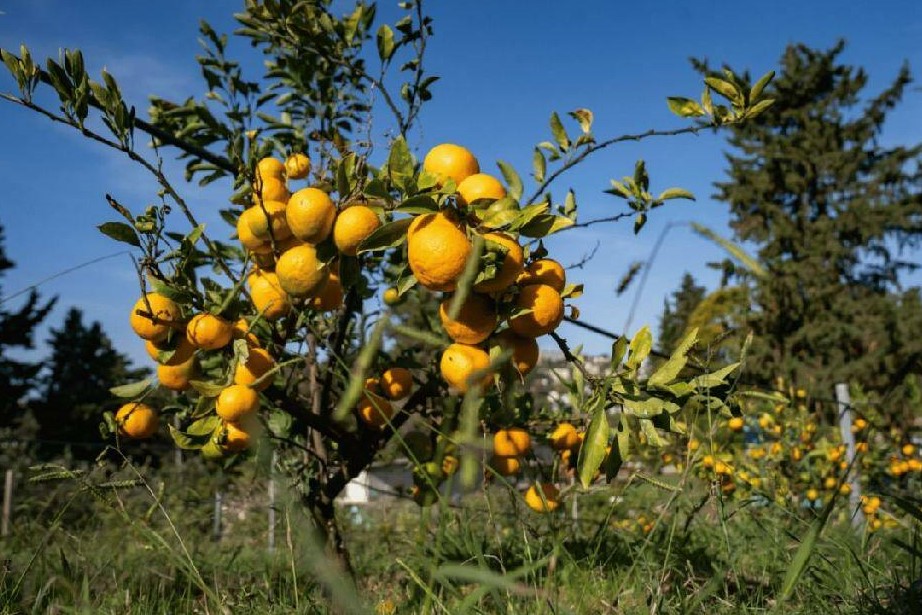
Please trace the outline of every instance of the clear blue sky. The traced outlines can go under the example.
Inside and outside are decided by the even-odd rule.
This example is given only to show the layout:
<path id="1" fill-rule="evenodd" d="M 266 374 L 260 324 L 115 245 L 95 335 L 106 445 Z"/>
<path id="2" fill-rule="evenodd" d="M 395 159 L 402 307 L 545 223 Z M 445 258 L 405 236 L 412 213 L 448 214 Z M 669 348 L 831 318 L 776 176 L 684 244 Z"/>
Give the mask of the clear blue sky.
<path id="1" fill-rule="evenodd" d="M 721 2 L 508 1 L 431 1 L 427 4 L 436 28 L 427 56 L 430 71 L 442 77 L 410 143 L 419 155 L 443 140 L 464 144 L 474 151 L 486 171 L 495 171 L 495 159 L 511 161 L 524 177 L 529 172 L 532 146 L 548 137 L 547 119 L 551 112 L 586 107 L 596 113 L 595 134 L 600 139 L 624 133 L 683 126 L 665 107 L 667 95 L 700 95 L 700 77 L 690 69 L 688 57 L 697 56 L 760 74 L 775 67 L 786 44 L 798 42 L 826 48 L 843 36 L 849 43 L 843 59 L 867 68 L 873 93 L 885 86 L 907 59 L 917 75 L 922 69 L 922 4 L 917 0 L 887 0 L 871 3 L 855 0 L 780 1 L 731 5 Z M 123 249 L 98 233 L 96 225 L 115 218 L 103 198 L 106 191 L 136 210 L 155 200 L 156 186 L 128 160 L 28 111 L 0 101 L 0 221 L 6 229 L 6 252 L 18 265 L 2 280 L 5 296 L 74 265 Z M 94 75 L 104 66 L 117 77 L 128 100 L 145 111 L 148 93 L 179 100 L 204 92 L 195 61 L 198 18 L 205 17 L 219 32 L 232 30 L 231 10 L 239 3 L 174 0 L 145 3 L 59 0 L 0 0 L 0 47 L 14 49 L 25 42 L 37 57 L 57 56 L 59 48 L 81 48 Z M 610 180 L 630 173 L 637 158 L 646 159 L 654 190 L 681 185 L 698 195 L 697 203 L 680 202 L 656 211 L 640 236 L 634 236 L 629 224 L 608 225 L 561 235 L 548 246 L 565 264 L 577 261 L 599 241 L 596 259 L 569 277 L 586 283 L 587 292 L 577 303 L 586 321 L 620 332 L 634 293 L 618 298 L 613 289 L 631 261 L 646 259 L 660 231 L 670 222 L 695 220 L 727 233 L 726 206 L 711 199 L 712 184 L 725 174 L 722 139 L 708 135 L 629 144 L 601 153 L 559 181 L 554 195 L 575 189 L 583 220 L 620 212 L 623 203 L 603 193 Z M 41 285 L 43 296 L 57 295 L 60 303 L 37 338 L 42 354 L 48 326 L 58 327 L 68 306 L 81 307 L 89 320 L 100 320 L 117 345 L 141 362 L 148 361 L 127 323 L 127 312 L 137 296 L 137 281 L 129 257 L 123 254 Z M 684 270 L 712 286 L 717 282 L 705 263 L 723 257 L 718 250 L 680 226 L 673 229 L 649 276 L 632 329 L 646 322 L 656 327 L 664 297 L 676 287 Z M 229 188 L 219 185 L 204 189 L 182 183 L 179 164 L 169 163 L 187 198 L 212 235 L 226 238 L 231 232 L 214 213 L 225 204 Z M 922 92 L 915 86 L 888 122 L 884 142 L 916 142 L 922 139 Z M 609 341 L 566 325 L 561 330 L 574 345 L 582 343 L 590 352 L 607 352 Z M 396 1 L 380 3 L 380 16 L 397 15 Z M 252 67 L 262 61 L 245 46 L 238 47 Z M 16 87 L 3 69 L 0 91 Z"/>

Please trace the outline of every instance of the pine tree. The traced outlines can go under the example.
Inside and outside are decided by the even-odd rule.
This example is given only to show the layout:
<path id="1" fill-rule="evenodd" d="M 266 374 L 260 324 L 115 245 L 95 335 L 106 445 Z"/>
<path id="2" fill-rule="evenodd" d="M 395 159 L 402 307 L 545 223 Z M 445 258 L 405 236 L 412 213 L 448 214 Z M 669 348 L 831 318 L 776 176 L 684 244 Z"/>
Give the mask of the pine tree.
<path id="1" fill-rule="evenodd" d="M 731 128 L 728 180 L 717 184 L 717 198 L 728 203 L 736 238 L 756 246 L 758 257 L 769 275 L 751 279 L 754 308 L 745 323 L 756 335 L 749 373 L 767 383 L 780 375 L 817 390 L 831 391 L 834 382 L 854 382 L 869 390 L 886 391 L 900 384 L 907 374 L 920 371 L 922 344 L 918 335 L 922 321 L 918 288 L 902 290 L 901 275 L 915 266 L 905 259 L 905 250 L 917 246 L 922 230 L 921 145 L 884 147 L 879 138 L 888 114 L 900 101 L 912 77 L 904 66 L 890 86 L 872 98 L 865 93 L 868 77 L 863 70 L 838 61 L 845 44 L 841 42 L 825 52 L 799 45 L 788 47 L 781 60 L 782 69 L 766 94 L 777 102 L 755 120 Z"/>
<path id="2" fill-rule="evenodd" d="M 55 303 L 55 298 L 43 303 L 34 289 L 29 294 L 27 299 L 18 310 L 10 311 L 6 308 L 6 302 L 0 287 L 0 427 L 16 424 L 23 414 L 23 400 L 36 385 L 36 378 L 41 368 L 41 363 L 16 360 L 9 356 L 9 350 L 15 348 L 30 350 L 34 348 L 34 330 L 46 317 Z M 3 272 L 14 267 L 14 262 L 7 258 L 4 246 L 4 229 L 0 225 L 0 278 Z"/>
<path id="3" fill-rule="evenodd" d="M 109 392 L 110 387 L 143 377 L 147 370 L 132 369 L 130 360 L 115 349 L 98 321 L 86 326 L 83 322 L 83 314 L 78 308 L 70 308 L 60 329 L 52 329 L 47 343 L 53 350 L 41 379 L 41 397 L 35 404 L 42 439 L 81 443 L 95 443 L 99 441 L 98 427 L 104 411 L 115 409 L 121 402 Z M 75 448 L 74 453 L 79 456 L 91 456 L 94 451 Z"/>
<path id="4" fill-rule="evenodd" d="M 659 348 L 669 353 L 682 338 L 688 326 L 689 319 L 695 309 L 705 296 L 706 289 L 696 283 L 695 279 L 690 273 L 686 272 L 683 277 L 679 288 L 671 294 L 671 298 L 664 299 L 664 306 L 660 321 Z"/>

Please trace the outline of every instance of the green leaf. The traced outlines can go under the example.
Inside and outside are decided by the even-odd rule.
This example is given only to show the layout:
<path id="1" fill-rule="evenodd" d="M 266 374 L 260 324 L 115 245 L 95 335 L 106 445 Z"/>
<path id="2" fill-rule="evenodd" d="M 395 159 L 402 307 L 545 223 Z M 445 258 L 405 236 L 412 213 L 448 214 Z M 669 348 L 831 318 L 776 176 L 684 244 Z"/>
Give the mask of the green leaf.
<path id="1" fill-rule="evenodd" d="M 549 214 L 541 214 L 519 229 L 521 235 L 532 238 L 542 238 L 574 225 L 574 221 L 564 216 Z"/>
<path id="2" fill-rule="evenodd" d="M 222 390 L 226 388 L 228 384 L 194 380 L 190 380 L 190 384 L 192 388 L 202 395 L 208 397 L 216 397 L 220 394 Z"/>
<path id="3" fill-rule="evenodd" d="M 693 328 L 680 342 L 671 356 L 669 360 L 665 363 L 651 375 L 648 381 L 648 386 L 655 387 L 666 385 L 672 382 L 678 375 L 687 363 L 687 354 L 691 347 L 696 343 L 698 330 L 697 328 Z"/>
<path id="4" fill-rule="evenodd" d="M 206 436 L 191 436 L 177 429 L 172 425 L 168 426 L 171 437 L 178 448 L 186 450 L 194 450 L 201 449 L 210 439 L 210 435 Z"/>
<path id="5" fill-rule="evenodd" d="M 286 412 L 274 408 L 270 410 L 267 422 L 268 429 L 275 437 L 287 437 L 290 433 L 293 422 L 292 416 Z"/>
<path id="6" fill-rule="evenodd" d="M 619 416 L 611 451 L 605 462 L 605 466 L 606 480 L 610 482 L 616 478 L 618 473 L 624 462 L 628 458 L 630 451 L 630 432 L 628 428 L 626 417 L 622 414 Z"/>
<path id="7" fill-rule="evenodd" d="M 529 205 L 514 213 L 517 214 L 513 224 L 510 225 L 509 229 L 514 231 L 526 226 L 538 217 L 546 213 L 550 207 L 547 202 Z"/>
<path id="8" fill-rule="evenodd" d="M 209 415 L 192 422 L 186 429 L 186 434 L 196 437 L 209 436 L 222 426 L 222 419 L 216 415 Z"/>
<path id="9" fill-rule="evenodd" d="M 775 71 L 769 71 L 756 82 L 750 90 L 748 103 L 751 104 L 759 100 L 765 87 L 772 81 L 775 75 Z"/>
<path id="10" fill-rule="evenodd" d="M 703 374 L 692 379 L 691 384 L 698 389 L 706 389 L 721 386 L 726 384 L 725 379 L 740 366 L 739 362 L 736 362 L 710 373 Z"/>
<path id="11" fill-rule="evenodd" d="M 634 184 L 639 192 L 646 192 L 649 188 L 649 175 L 646 169 L 645 160 L 640 159 L 635 162 L 635 168 L 633 178 Z"/>
<path id="12" fill-rule="evenodd" d="M 388 62 L 392 56 L 395 49 L 394 34 L 392 29 L 386 24 L 382 24 L 377 31 L 376 39 L 379 57 L 382 62 Z"/>
<path id="13" fill-rule="evenodd" d="M 709 228 L 694 222 L 691 225 L 694 231 L 700 235 L 723 247 L 731 256 L 746 268 L 749 272 L 758 277 L 763 278 L 767 277 L 767 272 L 758 261 L 747 253 L 736 244 L 720 236 Z"/>
<path id="14" fill-rule="evenodd" d="M 730 101 L 736 103 L 742 103 L 742 98 L 737 86 L 733 83 L 717 77 L 705 77 L 705 83 L 712 89 L 717 92 Z"/>
<path id="15" fill-rule="evenodd" d="M 582 131 L 586 134 L 590 133 L 594 117 L 592 112 L 588 109 L 584 108 L 580 108 L 567 113 L 579 123 Z"/>
<path id="16" fill-rule="evenodd" d="M 550 125 L 553 136 L 562 150 L 565 151 L 570 148 L 570 140 L 563 126 L 559 116 L 556 112 L 553 112 L 550 118 Z"/>
<path id="17" fill-rule="evenodd" d="M 774 104 L 775 100 L 773 99 L 767 99 L 759 102 L 746 111 L 745 117 L 750 118 L 755 117 Z"/>
<path id="18" fill-rule="evenodd" d="M 359 244 L 359 248 L 357 252 L 359 254 L 372 251 L 379 251 L 398 246 L 404 243 L 407 238 L 407 230 L 414 219 L 411 217 L 399 219 L 381 226 Z"/>
<path id="19" fill-rule="evenodd" d="M 641 230 L 646 223 L 647 219 L 647 215 L 644 213 L 639 213 L 635 218 L 633 231 L 636 235 Z"/>
<path id="20" fill-rule="evenodd" d="M 387 170 L 394 183 L 398 186 L 406 187 L 408 180 L 413 177 L 414 171 L 414 162 L 413 157 L 403 137 L 401 136 L 394 140 L 388 157 Z"/>
<path id="21" fill-rule="evenodd" d="M 651 397 L 642 400 L 627 398 L 622 399 L 626 413 L 640 417 L 648 420 L 664 412 L 671 413 L 677 412 L 680 408 L 677 404 L 655 397 Z"/>
<path id="22" fill-rule="evenodd" d="M 668 97 L 667 102 L 669 109 L 675 114 L 681 117 L 696 117 L 705 115 L 705 111 L 698 102 L 692 99 L 681 97 Z"/>
<path id="23" fill-rule="evenodd" d="M 628 340 L 625 336 L 621 336 L 612 344 L 611 361 L 611 366 L 612 370 L 616 370 L 621 365 L 628 348 Z"/>
<path id="24" fill-rule="evenodd" d="M 129 244 L 136 247 L 141 247 L 140 241 L 134 229 L 128 224 L 120 222 L 108 222 L 102 224 L 97 227 L 102 233 L 118 241 Z"/>
<path id="25" fill-rule="evenodd" d="M 518 202 L 522 198 L 523 190 L 523 184 L 519 175 L 511 165 L 503 161 L 497 161 L 497 164 L 503 176 L 508 187 L 507 195 Z"/>
<path id="26" fill-rule="evenodd" d="M 629 354 L 627 363 L 627 367 L 632 370 L 639 368 L 642 363 L 648 356 L 652 349 L 652 335 L 650 331 L 649 326 L 645 325 L 637 332 L 631 341 L 629 347 Z"/>
<path id="27" fill-rule="evenodd" d="M 430 195 L 417 195 L 403 201 L 394 211 L 397 212 L 417 215 L 418 214 L 434 213 L 438 211 L 439 207 L 435 200 Z"/>
<path id="28" fill-rule="evenodd" d="M 540 183 L 544 181 L 546 170 L 546 159 L 540 149 L 535 148 L 533 155 L 533 174 L 536 181 Z"/>
<path id="29" fill-rule="evenodd" d="M 686 199 L 694 201 L 696 200 L 694 196 L 690 191 L 680 188 L 674 187 L 664 190 L 657 198 L 657 200 L 662 201 L 673 199 Z"/>
<path id="30" fill-rule="evenodd" d="M 580 450 L 577 466 L 578 477 L 583 488 L 588 488 L 607 455 L 606 449 L 608 445 L 610 429 L 604 406 L 605 395 L 599 395 L 591 403 L 596 406 Z"/>
<path id="31" fill-rule="evenodd" d="M 839 491 L 835 489 L 822 511 L 813 521 L 803 537 L 797 550 L 788 568 L 782 583 L 781 591 L 778 601 L 778 606 L 787 601 L 807 567 L 821 534 L 827 523 L 836 502 Z"/>
<path id="32" fill-rule="evenodd" d="M 122 398 L 134 398 L 139 396 L 149 388 L 153 379 L 147 378 L 145 379 L 123 385 L 112 387 L 109 390 L 112 395 Z"/>
<path id="33" fill-rule="evenodd" d="M 643 418 L 638 420 L 642 432 L 646 438 L 648 445 L 657 448 L 663 447 L 663 442 L 658 431 L 652 421 L 652 420 Z"/>

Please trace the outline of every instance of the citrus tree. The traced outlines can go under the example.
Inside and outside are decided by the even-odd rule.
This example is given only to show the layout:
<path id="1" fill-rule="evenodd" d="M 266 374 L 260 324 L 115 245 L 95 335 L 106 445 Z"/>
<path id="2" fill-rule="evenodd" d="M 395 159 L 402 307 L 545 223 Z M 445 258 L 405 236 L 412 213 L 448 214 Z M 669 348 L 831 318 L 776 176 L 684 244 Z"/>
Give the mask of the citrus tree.
<path id="1" fill-rule="evenodd" d="M 401 3 L 406 14 L 394 24 L 377 24 L 375 5 L 360 2 L 343 15 L 335 15 L 328 0 L 245 2 L 236 33 L 265 56 L 265 73 L 250 79 L 227 53 L 228 39 L 203 22 L 204 54 L 197 59 L 208 90 L 204 98 L 176 102 L 154 97 L 146 121 L 123 98 L 115 77 L 104 71 L 99 82 L 86 73 L 81 52 L 71 49 L 39 65 L 26 48 L 1 53 L 19 91 L 2 96 L 128 156 L 157 179 L 159 204 L 137 211 L 106 195 L 118 218 L 99 227 L 104 234 L 135 247 L 140 299 L 124 310 L 157 366 L 157 377 L 112 389 L 126 403 L 105 422 L 115 440 L 154 437 L 164 414 L 170 416 L 169 435 L 177 445 L 226 465 L 240 463 L 257 444 L 274 449 L 329 547 L 348 568 L 347 552 L 335 520 L 334 498 L 395 439 L 415 465 L 413 497 L 423 506 L 440 499 L 439 484 L 456 471 L 463 485 L 473 486 L 482 473 L 500 478 L 526 472 L 531 481 L 523 501 L 537 513 L 557 510 L 564 495 L 555 485 L 556 471 L 538 465 L 531 443 L 540 436 L 565 454 L 585 488 L 601 473 L 613 479 L 635 442 L 655 447 L 682 428 L 682 414 L 690 408 L 729 415 L 727 378 L 737 367 L 681 378 L 694 333 L 652 375 L 641 372 L 653 342 L 648 328 L 614 344 L 610 365 L 602 374 L 590 373 L 555 330 L 565 318 L 578 319 L 575 302 L 583 291 L 541 243 L 546 236 L 630 217 L 639 233 L 651 211 L 671 199 L 694 197 L 678 187 L 654 193 L 643 161 L 607 192 L 627 202 L 628 210 L 609 218 L 579 221 L 575 194 L 551 195 L 556 179 L 589 156 L 618 143 L 659 136 L 675 136 L 742 121 L 772 104 L 760 96 L 771 74 L 751 86 L 731 73 L 707 78 L 702 99 L 670 98 L 672 111 L 695 122 L 686 128 L 597 139 L 592 131 L 593 114 L 585 108 L 550 118 L 550 137 L 533 148 L 533 168 L 528 183 L 508 164 L 497 160 L 498 175 L 485 174 L 481 160 L 460 144 L 435 145 L 418 160 L 406 142 L 438 77 L 426 72 L 424 59 L 433 27 L 419 0 Z M 538 337 L 550 336 L 575 368 L 567 400 L 570 413 L 587 427 L 535 428 L 540 409 L 522 384 L 538 361 Z M 185 162 L 186 180 L 227 186 L 228 204 L 220 213 L 230 227 L 206 230 L 182 195 L 185 190 L 162 172 L 161 157 L 169 150 Z M 385 143 L 373 143 L 370 127 L 374 113 L 391 129 Z M 171 403 L 157 407 L 147 401 L 157 389 L 175 391 Z M 149 148 L 139 147 L 136 137 L 150 138 Z"/>

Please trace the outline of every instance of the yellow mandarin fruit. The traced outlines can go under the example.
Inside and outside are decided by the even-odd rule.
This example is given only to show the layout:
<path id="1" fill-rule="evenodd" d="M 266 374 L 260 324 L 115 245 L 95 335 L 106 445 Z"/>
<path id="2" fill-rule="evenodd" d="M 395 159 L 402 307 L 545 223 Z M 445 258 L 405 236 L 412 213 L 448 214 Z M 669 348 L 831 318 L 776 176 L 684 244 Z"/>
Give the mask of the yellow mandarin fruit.
<path id="1" fill-rule="evenodd" d="M 159 341 L 165 339 L 172 328 L 181 319 L 181 312 L 179 306 L 170 299 L 158 293 L 146 293 L 146 301 L 144 296 L 134 304 L 130 314 L 130 326 L 137 335 L 146 340 Z"/>
<path id="2" fill-rule="evenodd" d="M 306 242 L 292 235 L 282 240 L 275 242 L 276 251 L 281 254 L 292 248 L 303 245 L 308 242 Z"/>
<path id="3" fill-rule="evenodd" d="M 520 457 L 526 455 L 531 449 L 531 439 L 529 434 L 525 429 L 514 427 L 512 428 L 498 430 L 494 435 L 493 440 L 493 454 L 500 457 Z"/>
<path id="4" fill-rule="evenodd" d="M 363 395 L 358 404 L 357 409 L 358 414 L 362 421 L 368 426 L 375 429 L 381 429 L 386 426 L 395 413 L 395 409 L 388 400 L 378 395 L 371 393 L 367 393 Z"/>
<path id="5" fill-rule="evenodd" d="M 457 185 L 458 195 L 458 202 L 463 205 L 469 205 L 479 200 L 497 200 L 506 197 L 506 190 L 497 178 L 485 173 L 476 173 L 467 177 Z"/>
<path id="6" fill-rule="evenodd" d="M 856 443 L 856 452 L 861 453 L 866 453 L 868 450 L 868 443 L 866 442 L 860 442 Z"/>
<path id="7" fill-rule="evenodd" d="M 331 311 L 337 309 L 343 305 L 344 293 L 339 276 L 332 268 L 325 283 L 316 295 L 308 301 L 308 306 L 317 311 Z"/>
<path id="8" fill-rule="evenodd" d="M 115 420 L 118 426 L 119 435 L 135 439 L 147 439 L 156 433 L 159 425 L 159 418 L 157 412 L 147 404 L 136 402 L 132 402 L 123 405 L 116 411 Z"/>
<path id="9" fill-rule="evenodd" d="M 284 178 L 286 170 L 284 163 L 273 157 L 266 157 L 257 162 L 256 173 L 257 181 L 261 180 L 264 181 L 268 179 L 280 179 Z"/>
<path id="10" fill-rule="evenodd" d="M 839 493 L 842 495 L 849 495 L 851 492 L 851 486 L 847 483 L 843 483 L 839 488 Z"/>
<path id="11" fill-rule="evenodd" d="M 233 339 L 245 339 L 249 347 L 257 347 L 260 345 L 259 340 L 255 334 L 250 331 L 250 324 L 245 319 L 241 317 L 233 324 L 232 331 L 232 335 Z"/>
<path id="12" fill-rule="evenodd" d="M 286 212 L 287 206 L 285 202 L 274 200 L 265 200 L 262 206 L 256 205 L 246 210 L 241 214 L 254 237 L 264 242 L 272 239 L 278 241 L 284 240 L 292 235 L 287 221 Z"/>
<path id="13" fill-rule="evenodd" d="M 543 513 L 553 511 L 558 508 L 560 503 L 559 496 L 559 491 L 553 484 L 542 484 L 540 493 L 536 485 L 532 485 L 525 493 L 524 498 L 526 505 L 534 511 Z"/>
<path id="14" fill-rule="evenodd" d="M 285 173 L 288 178 L 297 180 L 305 178 L 309 173 L 311 166 L 310 158 L 305 153 L 294 153 L 287 158 L 284 164 Z"/>
<path id="15" fill-rule="evenodd" d="M 518 457 L 500 457 L 495 455 L 491 458 L 490 465 L 496 473 L 502 476 L 511 476 L 517 474 L 520 470 L 521 466 L 521 462 Z"/>
<path id="16" fill-rule="evenodd" d="M 554 431 L 548 437 L 550 446 L 555 450 L 560 451 L 572 449 L 579 445 L 580 441 L 577 429 L 570 423 L 564 422 L 557 425 Z"/>
<path id="17" fill-rule="evenodd" d="M 741 417 L 733 417 L 728 420 L 728 426 L 731 431 L 738 432 L 743 430 L 744 424 L 744 419 Z"/>
<path id="18" fill-rule="evenodd" d="M 214 350 L 222 348 L 231 342 L 233 331 L 233 326 L 229 321 L 209 313 L 202 313 L 194 316 L 186 326 L 186 336 L 189 342 L 197 348 L 207 350 Z"/>
<path id="19" fill-rule="evenodd" d="M 449 313 L 454 297 L 448 297 L 441 302 L 439 309 L 439 317 L 445 330 L 453 341 L 464 344 L 475 345 L 487 339 L 496 327 L 498 318 L 493 301 L 487 297 L 472 292 L 462 304 L 455 319 L 450 319 Z"/>
<path id="20" fill-rule="evenodd" d="M 448 346 L 443 353 L 440 362 L 440 369 L 443 379 L 452 387 L 463 393 L 467 392 L 470 386 L 480 386 L 483 391 L 492 384 L 493 378 L 491 374 L 487 373 L 480 377 L 478 381 L 468 382 L 473 373 L 488 370 L 490 363 L 489 355 L 478 347 L 454 343 Z"/>
<path id="21" fill-rule="evenodd" d="M 271 245 L 267 242 L 257 237 L 250 228 L 250 219 L 258 215 L 263 215 L 261 211 L 256 208 L 252 207 L 243 211 L 238 218 L 236 227 L 237 231 L 237 236 L 243 247 L 249 251 L 257 253 L 265 253 L 271 250 Z"/>
<path id="22" fill-rule="evenodd" d="M 491 241 L 504 247 L 507 251 L 493 279 L 483 281 L 474 285 L 474 290 L 479 292 L 490 293 L 500 292 L 511 286 L 524 270 L 524 256 L 522 248 L 514 238 L 506 234 L 500 233 L 487 233 L 482 236 L 485 241 Z"/>
<path id="23" fill-rule="evenodd" d="M 412 390 L 413 384 L 412 373 L 408 370 L 401 367 L 393 367 L 384 371 L 381 376 L 379 381 L 379 385 L 384 395 L 391 400 L 400 400 L 409 396 Z"/>
<path id="24" fill-rule="evenodd" d="M 305 244 L 290 249 L 281 255 L 276 264 L 275 272 L 280 286 L 288 295 L 295 297 L 312 297 L 318 295 L 329 276 L 329 268 L 318 259 L 315 247 L 310 244 Z"/>
<path id="25" fill-rule="evenodd" d="M 401 302 L 401 298 L 397 289 L 392 287 L 385 290 L 382 296 L 384 303 L 389 306 L 393 306 L 398 304 Z"/>
<path id="26" fill-rule="evenodd" d="M 256 413 L 259 407 L 259 397 L 256 391 L 246 385 L 234 384 L 222 390 L 216 399 L 215 406 L 216 412 L 219 417 L 228 422 L 237 423 Z"/>
<path id="27" fill-rule="evenodd" d="M 791 456 L 792 460 L 796 462 L 801 460 L 803 456 L 802 450 L 796 447 L 791 450 Z"/>
<path id="28" fill-rule="evenodd" d="M 238 424 L 230 422 L 224 422 L 224 441 L 223 446 L 226 451 L 234 453 L 248 449 L 251 443 L 251 434 L 242 426 Z"/>
<path id="29" fill-rule="evenodd" d="M 350 256 L 355 256 L 362 241 L 368 237 L 381 226 L 380 220 L 375 212 L 369 207 L 362 205 L 353 205 L 341 211 L 334 222 L 333 231 L 333 238 L 338 250 L 343 254 Z"/>
<path id="30" fill-rule="evenodd" d="M 512 356 L 511 358 L 513 367 L 524 377 L 536 366 L 539 359 L 540 353 L 537 342 L 534 338 L 517 336 L 512 330 L 506 329 L 496 336 L 496 342 L 505 350 L 512 350 Z"/>
<path id="31" fill-rule="evenodd" d="M 183 363 L 172 365 L 158 365 L 157 370 L 157 376 L 161 386 L 170 390 L 177 391 L 183 391 L 190 388 L 190 381 L 196 378 L 198 371 L 198 362 L 194 356 Z"/>
<path id="32" fill-rule="evenodd" d="M 418 215 L 412 234 L 408 233 L 408 263 L 420 285 L 430 290 L 451 292 L 455 289 L 457 280 L 463 272 L 468 258 L 472 250 L 471 244 L 463 230 L 444 213 Z"/>
<path id="33" fill-rule="evenodd" d="M 717 460 L 714 465 L 714 470 L 716 474 L 723 475 L 731 475 L 733 472 L 731 466 L 725 462 L 721 460 Z"/>
<path id="34" fill-rule="evenodd" d="M 810 501 L 816 501 L 819 497 L 819 492 L 815 489 L 808 489 L 805 494 L 806 499 Z"/>
<path id="35" fill-rule="evenodd" d="M 701 463 L 703 467 L 709 469 L 715 467 L 715 458 L 711 455 L 705 455 L 702 459 Z"/>
<path id="36" fill-rule="evenodd" d="M 688 451 L 693 452 L 697 451 L 700 446 L 700 442 L 696 439 L 691 439 L 688 443 Z"/>
<path id="37" fill-rule="evenodd" d="M 269 352 L 263 348 L 255 347 L 249 347 L 246 361 L 238 362 L 234 372 L 234 384 L 243 385 L 251 385 L 276 366 L 275 361 Z M 272 383 L 272 378 L 267 378 L 257 386 L 252 387 L 258 391 L 262 391 L 269 387 Z"/>
<path id="38" fill-rule="evenodd" d="M 294 236 L 309 243 L 317 244 L 325 240 L 332 232 L 336 216 L 336 207 L 326 192 L 315 188 L 305 188 L 294 193 L 288 201 L 286 212 L 287 224 Z"/>
<path id="39" fill-rule="evenodd" d="M 543 284 L 524 286 L 516 299 L 516 308 L 532 311 L 519 314 L 511 318 L 509 322 L 512 330 L 520 336 L 536 338 L 551 332 L 559 325 L 563 318 L 564 312 L 564 304 L 559 294 L 553 287 Z"/>
<path id="40" fill-rule="evenodd" d="M 566 284 L 566 276 L 564 268 L 556 261 L 552 259 L 539 259 L 529 264 L 517 279 L 518 286 L 524 286 L 536 284 L 545 284 L 550 286 L 561 293 Z"/>
<path id="41" fill-rule="evenodd" d="M 922 461 L 916 458 L 911 458 L 906 463 L 909 471 L 918 472 L 922 471 Z"/>
<path id="42" fill-rule="evenodd" d="M 426 155 L 423 162 L 423 169 L 437 178 L 441 184 L 448 178 L 452 179 L 456 185 L 460 185 L 467 177 L 479 173 L 480 169 L 478 162 L 471 152 L 464 147 L 449 143 L 445 143 L 432 148 Z"/>
<path id="43" fill-rule="evenodd" d="M 445 455 L 443 459 L 441 468 L 443 473 L 447 476 L 453 475 L 457 470 L 460 464 L 458 458 L 452 455 Z"/>
<path id="44" fill-rule="evenodd" d="M 907 443 L 902 446 L 901 451 L 904 456 L 909 457 L 914 456 L 916 449 L 913 444 Z"/>
<path id="45" fill-rule="evenodd" d="M 175 335 L 175 343 L 173 347 L 161 346 L 154 341 L 148 340 L 145 343 L 145 349 L 150 357 L 157 363 L 171 366 L 183 363 L 193 356 L 195 350 L 195 346 L 191 344 L 185 336 Z M 165 352 L 172 352 L 168 359 L 161 361 L 160 358 Z"/>
<path id="46" fill-rule="evenodd" d="M 868 427 L 868 423 L 865 419 L 858 417 L 854 422 L 852 426 L 851 431 L 856 433 L 862 431 Z"/>
<path id="47" fill-rule="evenodd" d="M 823 485 L 825 489 L 830 490 L 834 489 L 839 482 L 833 477 L 825 477 Z"/>
<path id="48" fill-rule="evenodd" d="M 253 206 L 258 206 L 260 202 L 276 201 L 278 202 L 287 203 L 291 195 L 283 179 L 270 177 L 263 180 L 259 186 L 259 191 L 254 185 L 254 192 L 251 200 Z"/>

